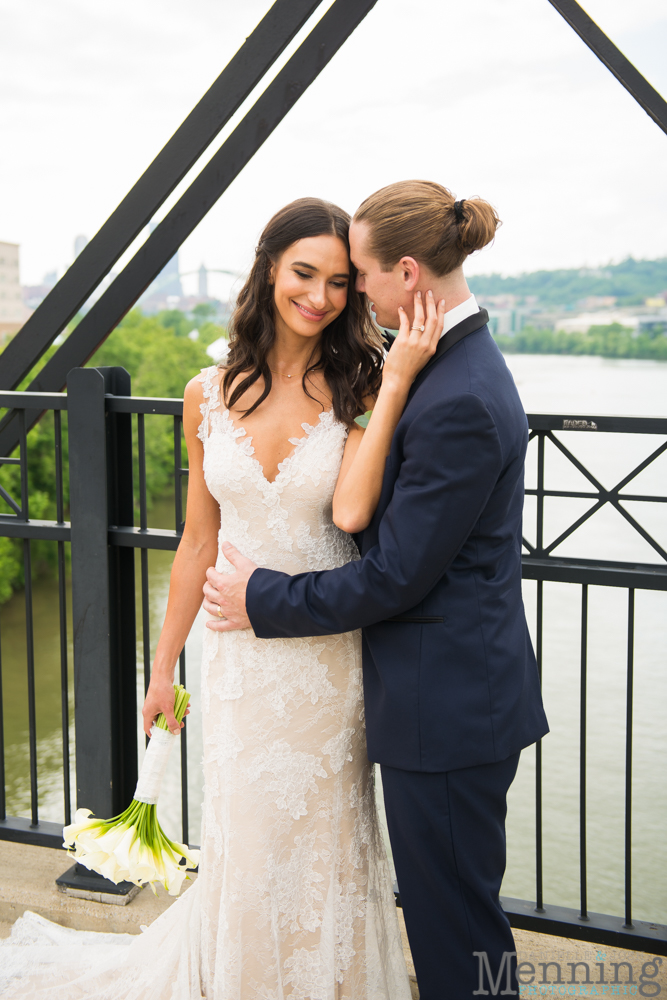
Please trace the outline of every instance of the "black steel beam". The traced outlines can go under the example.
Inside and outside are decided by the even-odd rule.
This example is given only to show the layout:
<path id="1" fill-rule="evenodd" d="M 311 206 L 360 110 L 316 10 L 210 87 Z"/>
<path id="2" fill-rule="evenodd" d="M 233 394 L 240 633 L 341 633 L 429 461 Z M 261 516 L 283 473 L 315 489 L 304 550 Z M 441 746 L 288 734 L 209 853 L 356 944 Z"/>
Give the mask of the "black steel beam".
<path id="1" fill-rule="evenodd" d="M 53 848 L 63 848 L 63 828 L 62 824 L 40 820 L 34 827 L 29 818 L 8 816 L 0 822 L 0 841 L 11 841 L 34 846 L 43 846 Z"/>
<path id="2" fill-rule="evenodd" d="M 60 392 L 28 392 L 0 391 L 0 408 L 13 408 L 17 403 L 19 408 L 24 408 L 40 406 L 44 409 L 59 410 L 67 409 L 67 394 Z"/>
<path id="3" fill-rule="evenodd" d="M 540 558 L 523 555 L 522 560 L 522 579 L 639 589 L 666 591 L 667 587 L 667 564 L 637 564 L 554 557 Z"/>
<path id="4" fill-rule="evenodd" d="M 277 0 L 223 71 L 109 218 L 0 356 L 0 388 L 13 389 L 21 382 L 57 336 L 76 314 L 113 266 L 252 91 L 319 5 L 322 0 Z"/>
<path id="5" fill-rule="evenodd" d="M 664 99 L 599 27 L 576 0 L 548 0 L 591 50 L 610 71 L 658 126 L 667 134 L 667 103 Z"/>
<path id="6" fill-rule="evenodd" d="M 145 243 L 30 384 L 29 391 L 60 390 L 64 385 L 69 371 L 86 363 L 258 150 L 374 5 L 377 0 L 336 0 L 229 137 Z M 11 454 L 18 441 L 18 425 L 10 412 L 0 425 L 0 454 Z M 41 417 L 41 411 L 26 411 L 27 430 Z"/>
<path id="7" fill-rule="evenodd" d="M 115 546 L 108 546 L 109 584 L 110 657 L 113 667 L 117 768 L 119 779 L 116 789 L 119 799 L 129 804 L 134 793 L 138 776 L 137 763 L 136 636 L 135 573 L 134 552 Z M 103 404 L 105 412 L 107 469 L 107 523 L 132 525 L 134 518 L 132 415 L 128 413 L 110 413 L 105 399 Z M 97 368 L 104 379 L 106 393 L 119 393 L 125 396 L 131 396 L 131 381 L 129 373 L 121 366 Z"/>
<path id="8" fill-rule="evenodd" d="M 604 416 L 576 416 L 533 413 L 527 414 L 530 429 L 542 431 L 569 431 L 577 433 L 626 433 L 659 434 L 667 435 L 667 417 L 641 417 L 608 415 Z"/>
<path id="9" fill-rule="evenodd" d="M 132 413 L 155 414 L 178 416 L 182 416 L 183 410 L 183 400 L 179 398 L 159 397 L 147 397 L 121 396 L 107 395 L 107 412 L 120 413 Z"/>
<path id="10" fill-rule="evenodd" d="M 77 808 L 89 808 L 97 817 L 111 817 L 121 812 L 127 804 L 119 794 L 118 745 L 116 706 L 116 680 L 110 642 L 111 620 L 109 575 L 107 466 L 105 412 L 105 383 L 102 374 L 94 369 L 77 369 L 69 376 L 69 454 L 71 529 L 72 604 L 75 698 Z"/>
<path id="11" fill-rule="evenodd" d="M 578 910 L 566 907 L 549 905 L 543 907 L 542 912 L 538 912 L 534 902 L 500 896 L 500 901 L 512 927 L 620 948 L 660 955 L 667 955 L 667 926 L 643 921 L 633 921 L 631 928 L 625 925 L 624 918 L 589 912 L 586 919 L 581 918 Z"/>
<path id="12" fill-rule="evenodd" d="M 113 526 L 109 528 L 108 535 L 109 544 L 125 548 L 152 549 L 176 551 L 182 536 L 173 530 L 149 528 L 143 529 L 137 527 L 123 526 Z"/>
<path id="13" fill-rule="evenodd" d="M 69 522 L 59 523 L 55 521 L 36 520 L 32 519 L 27 521 L 21 519 L 13 515 L 0 515 L 0 537 L 5 537 L 69 542 L 71 534 Z"/>

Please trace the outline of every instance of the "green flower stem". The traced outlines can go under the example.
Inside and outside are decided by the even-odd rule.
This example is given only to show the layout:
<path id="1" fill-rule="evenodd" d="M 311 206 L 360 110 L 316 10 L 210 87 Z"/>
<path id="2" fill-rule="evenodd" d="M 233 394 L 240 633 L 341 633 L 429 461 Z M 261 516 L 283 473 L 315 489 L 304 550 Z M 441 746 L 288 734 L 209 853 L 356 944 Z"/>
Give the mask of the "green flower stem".
<path id="1" fill-rule="evenodd" d="M 113 828 L 121 825 L 126 828 L 135 827 L 135 839 L 153 853 L 159 870 L 162 860 L 162 850 L 180 855 L 180 847 L 165 835 L 158 821 L 156 805 L 140 802 L 134 798 L 127 809 L 119 815 L 107 820 L 102 819 L 92 821 L 90 825 L 103 834 Z M 174 685 L 175 698 L 174 713 L 176 720 L 180 723 L 183 719 L 191 696 L 182 685 Z M 161 713 L 154 724 L 159 728 L 169 730 L 165 715 Z"/>
<path id="2" fill-rule="evenodd" d="M 190 699 L 190 694 L 185 690 L 183 685 L 174 685 L 175 698 L 174 713 L 176 719 L 179 723 L 183 720 L 188 703 Z M 164 713 L 161 713 L 158 717 L 155 724 L 158 728 L 168 730 L 168 725 Z"/>

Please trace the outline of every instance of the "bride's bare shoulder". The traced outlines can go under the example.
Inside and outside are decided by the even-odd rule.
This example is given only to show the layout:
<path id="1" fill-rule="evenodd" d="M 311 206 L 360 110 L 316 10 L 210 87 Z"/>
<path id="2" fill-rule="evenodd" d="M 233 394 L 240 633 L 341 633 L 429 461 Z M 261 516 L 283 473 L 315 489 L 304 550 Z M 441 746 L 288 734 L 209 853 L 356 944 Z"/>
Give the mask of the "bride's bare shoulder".
<path id="1" fill-rule="evenodd" d="M 186 434 L 190 431 L 196 432 L 201 424 L 204 404 L 215 402 L 211 397 L 216 397 L 222 372 L 217 366 L 212 366 L 195 376 L 186 384 L 183 397 L 183 417 Z"/>
<path id="2" fill-rule="evenodd" d="M 210 395 L 212 389 L 219 388 L 219 384 L 223 373 L 221 369 L 214 365 L 209 368 L 204 369 L 186 384 L 184 392 L 184 405 L 198 405 L 205 401 Z"/>

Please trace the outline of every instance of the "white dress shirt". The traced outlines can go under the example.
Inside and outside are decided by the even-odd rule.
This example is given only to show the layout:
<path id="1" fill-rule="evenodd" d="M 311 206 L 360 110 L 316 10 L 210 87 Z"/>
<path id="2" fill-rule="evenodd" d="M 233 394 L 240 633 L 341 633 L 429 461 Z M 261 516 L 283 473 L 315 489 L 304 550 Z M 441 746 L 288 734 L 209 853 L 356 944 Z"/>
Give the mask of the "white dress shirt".
<path id="1" fill-rule="evenodd" d="M 440 339 L 451 329 L 466 318 L 479 312 L 479 307 L 474 295 L 471 294 L 469 298 L 452 309 L 445 312 L 443 330 Z"/>

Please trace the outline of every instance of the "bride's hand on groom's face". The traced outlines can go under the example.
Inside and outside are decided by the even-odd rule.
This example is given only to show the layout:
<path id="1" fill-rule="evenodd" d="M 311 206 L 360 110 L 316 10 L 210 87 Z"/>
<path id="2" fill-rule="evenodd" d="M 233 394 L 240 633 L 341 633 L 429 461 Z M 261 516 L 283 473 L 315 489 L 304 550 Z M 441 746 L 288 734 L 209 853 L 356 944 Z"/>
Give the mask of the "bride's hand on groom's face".
<path id="1" fill-rule="evenodd" d="M 221 574 L 211 566 L 207 571 L 207 580 L 203 587 L 204 595 L 203 607 L 213 618 L 205 623 L 209 629 L 222 632 L 250 627 L 250 621 L 247 615 L 245 602 L 247 583 L 257 566 L 249 559 L 244 556 L 230 543 L 226 542 L 221 546 L 226 559 L 236 568 L 233 574 Z"/>
<path id="2" fill-rule="evenodd" d="M 412 323 L 403 307 L 399 307 L 400 324 L 398 334 L 386 358 L 383 370 L 383 384 L 387 379 L 403 387 L 409 387 L 416 376 L 435 353 L 444 326 L 445 300 L 443 299 L 436 305 L 433 293 L 429 290 L 423 298 L 421 292 L 415 292 Z"/>

